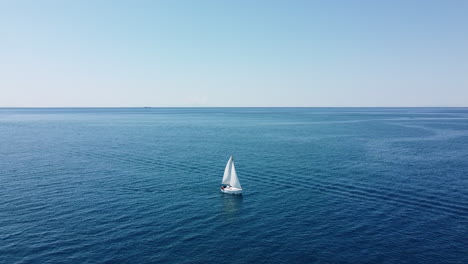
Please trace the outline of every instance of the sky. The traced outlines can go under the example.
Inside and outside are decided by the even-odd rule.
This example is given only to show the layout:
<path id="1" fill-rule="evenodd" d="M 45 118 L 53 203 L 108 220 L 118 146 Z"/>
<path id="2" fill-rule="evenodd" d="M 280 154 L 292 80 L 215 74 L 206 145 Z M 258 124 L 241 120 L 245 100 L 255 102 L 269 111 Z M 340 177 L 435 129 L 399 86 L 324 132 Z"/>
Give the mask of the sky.
<path id="1" fill-rule="evenodd" d="M 214 0 L 122 1 L 90 0 L 22 1 L 0 0 L 0 107 L 194 107 L 198 106 L 215 107 L 371 107 L 468 106 L 468 1 L 458 0 L 393 1 L 339 0 L 320 1 L 268 0 Z"/>

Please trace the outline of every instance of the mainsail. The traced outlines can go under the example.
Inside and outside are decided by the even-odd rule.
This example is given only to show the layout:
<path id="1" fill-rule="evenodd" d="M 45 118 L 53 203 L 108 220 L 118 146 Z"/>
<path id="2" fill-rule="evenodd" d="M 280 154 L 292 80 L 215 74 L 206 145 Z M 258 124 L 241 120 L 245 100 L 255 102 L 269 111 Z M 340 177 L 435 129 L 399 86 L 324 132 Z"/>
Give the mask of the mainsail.
<path id="1" fill-rule="evenodd" d="M 232 156 L 231 156 L 227 163 L 223 177 L 222 184 L 229 185 L 232 187 L 236 188 L 241 189 L 241 187 L 235 168 L 234 162 Z"/>
<path id="2" fill-rule="evenodd" d="M 228 185 L 230 184 L 231 176 L 232 158 L 232 156 L 231 156 L 227 163 L 224 173 L 222 181 L 222 184 Z"/>
<path id="3" fill-rule="evenodd" d="M 242 189 L 235 169 L 234 163 L 232 160 L 231 164 L 232 163 L 231 167 L 230 184 L 231 186 L 238 189 Z"/>

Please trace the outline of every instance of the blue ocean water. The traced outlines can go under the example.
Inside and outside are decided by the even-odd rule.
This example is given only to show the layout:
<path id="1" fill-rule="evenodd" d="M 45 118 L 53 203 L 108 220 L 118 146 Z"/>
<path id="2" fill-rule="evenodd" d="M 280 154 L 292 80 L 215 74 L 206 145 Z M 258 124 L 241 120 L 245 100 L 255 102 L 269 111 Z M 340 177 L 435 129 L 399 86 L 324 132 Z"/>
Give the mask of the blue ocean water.
<path id="1" fill-rule="evenodd" d="M 12 109 L 2 108 L 0 114 L 0 263 L 468 263 L 468 108 L 100 108 Z M 240 197 L 220 193 L 218 188 L 229 155 L 234 155 L 239 178 L 245 193 Z"/>

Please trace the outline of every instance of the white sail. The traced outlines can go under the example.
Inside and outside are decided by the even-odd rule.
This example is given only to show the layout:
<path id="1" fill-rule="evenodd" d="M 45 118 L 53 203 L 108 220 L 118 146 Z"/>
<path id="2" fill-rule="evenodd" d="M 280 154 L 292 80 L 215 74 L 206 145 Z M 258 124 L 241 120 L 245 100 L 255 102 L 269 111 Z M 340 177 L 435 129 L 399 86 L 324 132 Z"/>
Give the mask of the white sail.
<path id="1" fill-rule="evenodd" d="M 230 186 L 231 186 L 238 189 L 242 189 L 238 178 L 237 175 L 234 164 L 234 161 L 231 161 L 230 179 Z M 231 158 L 232 160 L 232 157 Z"/>
<path id="2" fill-rule="evenodd" d="M 222 181 L 222 184 L 227 185 L 229 185 L 231 180 L 231 174 L 232 160 L 232 156 L 231 156 L 227 163 L 224 173 Z M 236 177 L 237 179 L 237 176 Z"/>

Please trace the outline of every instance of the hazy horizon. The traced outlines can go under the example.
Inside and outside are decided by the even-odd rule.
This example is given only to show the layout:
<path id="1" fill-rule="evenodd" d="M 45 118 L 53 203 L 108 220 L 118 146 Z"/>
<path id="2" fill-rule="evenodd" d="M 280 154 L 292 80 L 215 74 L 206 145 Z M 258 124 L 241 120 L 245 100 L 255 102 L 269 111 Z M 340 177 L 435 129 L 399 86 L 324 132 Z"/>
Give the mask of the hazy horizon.
<path id="1" fill-rule="evenodd" d="M 273 107 L 467 107 L 468 87 L 468 1 L 397 1 L 389 2 L 357 1 L 156 1 L 17 1 L 0 3 L 0 30 L 3 34 L 0 49 L 0 107 Z"/>
<path id="2" fill-rule="evenodd" d="M 330 108 L 347 108 L 354 109 L 352 108 L 360 109 L 358 108 L 365 109 L 373 108 L 378 109 L 380 108 L 385 109 L 409 109 L 413 108 L 428 109 L 463 109 L 468 108 L 468 106 L 35 106 L 31 107 L 27 106 L 16 106 L 12 107 L 4 106 L 0 106 L 0 109 L 101 109 L 110 109 L 127 108 L 131 109 L 150 108 L 158 109 L 159 108 L 315 108 L 319 109 Z"/>

